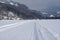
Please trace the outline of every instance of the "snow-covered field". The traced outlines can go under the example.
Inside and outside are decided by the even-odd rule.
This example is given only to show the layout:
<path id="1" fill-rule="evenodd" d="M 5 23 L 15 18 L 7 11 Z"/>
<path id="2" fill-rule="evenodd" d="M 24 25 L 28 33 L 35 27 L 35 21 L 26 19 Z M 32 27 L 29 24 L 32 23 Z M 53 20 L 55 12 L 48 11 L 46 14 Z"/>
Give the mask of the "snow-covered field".
<path id="1" fill-rule="evenodd" d="M 17 19 L 17 21 L 13 20 L 15 21 L 9 20 L 11 21 L 3 20 L 1 21 L 0 22 L 0 40 L 60 40 L 60 20 L 22 20 L 18 21 Z"/>

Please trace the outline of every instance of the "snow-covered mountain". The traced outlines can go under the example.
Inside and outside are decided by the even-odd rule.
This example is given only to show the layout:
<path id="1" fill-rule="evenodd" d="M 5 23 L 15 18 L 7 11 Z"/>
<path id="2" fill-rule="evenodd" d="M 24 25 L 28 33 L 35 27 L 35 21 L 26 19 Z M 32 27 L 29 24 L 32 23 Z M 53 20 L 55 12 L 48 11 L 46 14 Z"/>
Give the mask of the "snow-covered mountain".
<path id="1" fill-rule="evenodd" d="M 26 6 L 26 5 L 18 3 L 18 2 L 11 1 L 3 2 L 5 1 L 0 1 L 0 20 L 3 20 L 1 19 L 6 20 L 15 20 L 28 19 L 60 19 L 60 18 L 59 14 L 51 13 L 56 11 L 52 10 L 49 9 L 47 12 L 36 11 L 38 10 L 34 10 L 28 9 L 30 8 Z M 51 17 L 52 14 L 54 17 Z M 48 14 L 43 14 L 46 13 Z M 58 18 L 57 16 L 58 14 Z M 50 13 L 50 11 L 51 11 L 51 12 Z M 57 13 L 58 13 L 58 12 L 57 11 Z"/>

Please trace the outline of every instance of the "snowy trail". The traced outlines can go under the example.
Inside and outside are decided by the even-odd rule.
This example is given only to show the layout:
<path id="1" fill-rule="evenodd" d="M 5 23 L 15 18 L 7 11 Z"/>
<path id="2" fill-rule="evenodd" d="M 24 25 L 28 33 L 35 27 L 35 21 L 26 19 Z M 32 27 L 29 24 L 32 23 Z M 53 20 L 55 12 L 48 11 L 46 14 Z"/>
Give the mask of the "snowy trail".
<path id="1" fill-rule="evenodd" d="M 39 20 L 41 21 L 37 20 L 26 20 L 28 21 L 23 21 L 17 22 L 7 25 L 1 26 L 0 29 L 0 40 L 5 40 L 3 39 L 8 40 L 60 40 L 60 37 L 55 37 L 57 36 L 53 33 L 56 32 L 54 30 L 57 26 L 58 25 L 59 25 L 60 21 L 53 21 L 55 20 L 51 21 L 52 20 L 48 21 L 43 20 L 45 21 L 43 21 Z M 54 29 L 51 28 L 54 27 Z M 51 24 L 52 21 L 52 26 Z M 7 23 L 8 23 L 8 22 L 7 21 Z M 47 26 L 47 24 L 48 24 L 48 25 Z M 55 25 L 54 26 L 54 24 L 55 24 Z M 58 26 L 58 27 L 59 27 L 60 26 Z M 50 28 L 50 29 L 49 30 L 49 28 Z M 58 29 L 58 28 L 57 27 L 57 29 Z"/>
<path id="2" fill-rule="evenodd" d="M 14 28 L 15 27 L 19 27 L 19 26 L 24 24 L 28 22 L 31 22 L 29 21 L 21 21 L 23 22 L 19 22 L 6 25 L 0 27 L 0 32 L 3 31 L 7 30 L 8 29 Z"/>
<path id="3" fill-rule="evenodd" d="M 38 29 L 36 27 L 36 23 L 34 27 L 34 28 L 35 40 L 39 40 L 39 36 L 37 31 Z"/>
<path id="4" fill-rule="evenodd" d="M 34 32 L 35 36 L 35 40 L 57 40 L 56 36 L 55 38 L 54 35 L 49 31 L 51 30 L 46 29 L 48 28 L 42 27 L 39 23 L 35 23 Z M 36 22 L 38 22 L 37 20 Z M 39 25 L 39 26 L 38 27 L 38 25 Z"/>
<path id="5" fill-rule="evenodd" d="M 3 31 L 0 31 L 0 40 L 34 40 L 34 38 L 33 35 L 34 33 L 33 33 L 33 26 L 35 25 L 31 21 L 24 21 L 24 22 L 22 22 L 22 24 L 20 25 L 18 22 L 17 24 L 19 24 L 19 25 L 16 26 L 16 24 L 8 25 L 8 27 L 13 26 L 11 28 L 7 28 L 4 30 Z M 31 27 L 29 25 L 30 25 L 31 22 Z M 24 23 L 24 22 L 26 22 Z M 28 23 L 28 24 L 27 24 Z M 33 24 L 33 25 L 32 24 Z M 13 27 L 14 26 L 14 27 Z M 29 26 L 29 27 L 28 27 Z"/>

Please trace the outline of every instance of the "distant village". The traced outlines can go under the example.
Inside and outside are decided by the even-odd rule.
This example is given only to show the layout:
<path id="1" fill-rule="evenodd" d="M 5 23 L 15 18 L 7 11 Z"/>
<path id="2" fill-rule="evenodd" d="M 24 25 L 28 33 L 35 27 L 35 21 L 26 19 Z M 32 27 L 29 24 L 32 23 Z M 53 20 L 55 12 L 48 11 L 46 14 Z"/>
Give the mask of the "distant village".
<path id="1" fill-rule="evenodd" d="M 8 1 L 10 2 L 6 1 L 8 2 L 4 2 L 0 1 L 0 20 L 17 20 L 30 19 L 60 19 L 60 11 L 57 11 L 56 14 L 50 14 L 49 12 L 45 11 L 38 11 L 29 9 L 26 5 L 18 3 L 19 2 Z"/>

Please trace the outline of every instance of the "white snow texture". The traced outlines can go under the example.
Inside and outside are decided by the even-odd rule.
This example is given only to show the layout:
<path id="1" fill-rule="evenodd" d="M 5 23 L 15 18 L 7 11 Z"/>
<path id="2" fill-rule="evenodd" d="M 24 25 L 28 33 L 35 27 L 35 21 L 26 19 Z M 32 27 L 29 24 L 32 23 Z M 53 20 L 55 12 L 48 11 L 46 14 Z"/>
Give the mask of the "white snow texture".
<path id="1" fill-rule="evenodd" d="M 4 20 L 6 21 L 3 20 L 1 21 L 0 22 L 0 40 L 60 40 L 60 20 L 22 20 L 18 21 L 17 19 L 17 21 L 13 20 L 15 21 L 10 21 Z"/>

